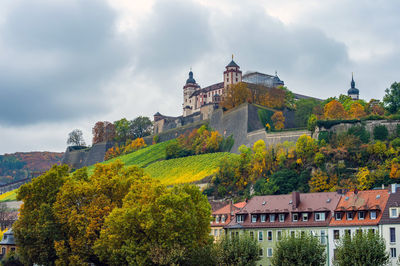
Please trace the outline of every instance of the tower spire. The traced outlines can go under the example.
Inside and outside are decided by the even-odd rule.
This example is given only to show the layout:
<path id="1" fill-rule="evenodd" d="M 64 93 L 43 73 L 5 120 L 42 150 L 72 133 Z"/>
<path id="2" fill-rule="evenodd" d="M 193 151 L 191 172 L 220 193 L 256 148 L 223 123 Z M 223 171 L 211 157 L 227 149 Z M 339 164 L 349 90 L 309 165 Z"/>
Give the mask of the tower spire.
<path id="1" fill-rule="evenodd" d="M 353 71 L 352 73 L 352 79 L 351 84 L 351 88 L 355 88 L 355 84 L 353 76 Z"/>
<path id="2" fill-rule="evenodd" d="M 232 53 L 232 61 L 234 59 L 234 55 Z"/>

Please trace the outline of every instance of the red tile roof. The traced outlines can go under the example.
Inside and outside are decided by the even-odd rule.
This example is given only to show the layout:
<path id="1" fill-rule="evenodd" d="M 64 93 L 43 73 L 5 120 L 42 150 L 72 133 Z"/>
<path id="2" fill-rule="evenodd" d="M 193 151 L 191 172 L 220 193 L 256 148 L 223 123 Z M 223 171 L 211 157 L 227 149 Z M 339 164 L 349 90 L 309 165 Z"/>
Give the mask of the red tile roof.
<path id="1" fill-rule="evenodd" d="M 335 211 L 336 212 L 343 212 L 342 220 L 338 220 L 332 219 L 329 226 L 350 226 L 373 225 L 377 225 L 381 218 L 386 205 L 389 198 L 389 194 L 388 190 L 384 189 L 377 190 L 370 190 L 354 192 L 348 192 L 344 195 L 342 197 Z M 356 211 L 365 211 L 369 212 L 366 214 L 364 219 L 359 220 Z M 350 211 L 354 212 L 353 219 L 348 221 L 346 218 L 345 213 Z M 373 210 L 377 212 L 376 219 L 370 219 L 369 211 Z"/>
<path id="2" fill-rule="evenodd" d="M 220 216 L 225 215 L 226 217 L 226 219 L 224 223 L 221 222 L 217 223 L 214 220 L 211 224 L 211 226 L 222 226 L 227 225 L 238 211 L 246 205 L 246 202 L 240 202 L 235 204 L 234 204 L 231 206 L 231 203 L 229 203 L 223 207 L 213 212 L 212 213 L 213 216 L 219 215 Z M 231 207 L 233 213 L 231 215 Z"/>

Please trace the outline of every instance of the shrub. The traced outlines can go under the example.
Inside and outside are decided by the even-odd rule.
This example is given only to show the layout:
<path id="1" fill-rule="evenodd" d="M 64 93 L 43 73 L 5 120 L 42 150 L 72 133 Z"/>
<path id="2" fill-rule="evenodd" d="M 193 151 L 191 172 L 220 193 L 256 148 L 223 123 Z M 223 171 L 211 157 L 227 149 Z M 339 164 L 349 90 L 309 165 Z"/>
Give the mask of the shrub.
<path id="1" fill-rule="evenodd" d="M 273 125 L 271 118 L 274 114 L 274 112 L 270 110 L 264 109 L 258 109 L 258 116 L 262 124 L 265 125 L 270 124 L 268 125 Z"/>
<path id="2" fill-rule="evenodd" d="M 234 139 L 232 135 L 228 137 L 223 139 L 223 140 L 220 145 L 220 151 L 225 152 L 230 152 L 230 151 L 232 148 L 234 144 Z"/>
<path id="3" fill-rule="evenodd" d="M 329 143 L 330 135 L 331 135 L 330 132 L 326 131 L 321 131 L 318 136 L 318 141 L 320 142 L 324 141 L 325 143 Z"/>
<path id="4" fill-rule="evenodd" d="M 391 143 L 392 147 L 396 148 L 400 147 L 400 138 L 395 138 Z"/>
<path id="5" fill-rule="evenodd" d="M 373 130 L 374 139 L 383 141 L 387 139 L 388 135 L 388 129 L 383 125 L 377 125 L 379 126 L 375 126 Z"/>
<path id="6" fill-rule="evenodd" d="M 369 133 L 365 128 L 364 126 L 360 125 L 359 126 L 355 126 L 350 128 L 347 133 L 351 135 L 357 136 L 363 143 L 368 143 L 370 138 L 370 134 Z"/>
<path id="7" fill-rule="evenodd" d="M 342 123 L 346 123 L 355 124 L 361 121 L 358 119 L 354 119 L 346 120 L 341 119 L 339 120 L 321 120 L 317 121 L 317 126 L 320 127 L 325 127 L 323 128 L 328 129 L 335 125 Z"/>
<path id="8" fill-rule="evenodd" d="M 180 146 L 178 142 L 178 141 L 175 140 L 173 141 L 167 145 L 165 150 L 166 152 L 166 159 L 178 158 L 182 154 L 183 150 Z"/>
<path id="9" fill-rule="evenodd" d="M 159 135 L 154 135 L 153 137 L 152 144 L 157 144 L 159 141 Z"/>

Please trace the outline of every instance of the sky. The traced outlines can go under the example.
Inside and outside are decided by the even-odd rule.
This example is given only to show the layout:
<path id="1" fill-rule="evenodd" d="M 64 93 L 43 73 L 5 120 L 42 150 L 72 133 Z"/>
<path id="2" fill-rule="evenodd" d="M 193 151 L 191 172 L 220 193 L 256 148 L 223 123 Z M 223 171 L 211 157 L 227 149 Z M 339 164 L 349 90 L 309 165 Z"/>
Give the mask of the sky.
<path id="1" fill-rule="evenodd" d="M 157 112 L 173 116 L 181 115 L 183 94 L 182 88 L 192 67 L 196 81 L 203 87 L 222 81 L 224 68 L 230 62 L 232 54 L 243 72 L 254 71 L 278 75 L 292 92 L 323 98 L 345 94 L 350 86 L 352 71 L 361 99 L 382 99 L 386 90 L 394 81 L 400 81 L 400 16 L 400 1 L 380 0 L 300 0 L 296 1 L 282 0 L 140 0 L 1 0 L 0 5 L 0 154 L 33 151 L 65 151 L 68 133 L 75 129 L 82 129 L 87 144 L 91 144 L 91 129 L 97 121 L 114 121 L 125 117 L 130 120 L 141 115 L 150 117 Z"/>

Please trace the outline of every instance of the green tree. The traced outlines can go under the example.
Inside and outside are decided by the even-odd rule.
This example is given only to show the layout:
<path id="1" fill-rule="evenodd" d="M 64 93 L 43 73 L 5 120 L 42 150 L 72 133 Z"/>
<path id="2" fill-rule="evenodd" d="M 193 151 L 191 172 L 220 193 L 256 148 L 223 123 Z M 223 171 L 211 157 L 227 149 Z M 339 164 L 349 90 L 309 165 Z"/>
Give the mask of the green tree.
<path id="1" fill-rule="evenodd" d="M 374 139 L 377 140 L 385 141 L 387 139 L 389 132 L 388 134 L 388 129 L 383 125 L 378 125 L 374 127 L 373 131 Z"/>
<path id="2" fill-rule="evenodd" d="M 148 117 L 139 116 L 130 122 L 130 134 L 132 137 L 133 138 L 131 139 L 142 138 L 151 134 L 152 133 L 153 125 L 151 121 Z"/>
<path id="3" fill-rule="evenodd" d="M 314 133 L 317 125 L 317 119 L 316 115 L 312 114 L 309 117 L 308 121 L 307 122 L 307 129 L 313 133 Z"/>
<path id="4" fill-rule="evenodd" d="M 61 166 L 56 165 L 44 174 L 34 179 L 30 182 L 20 187 L 17 197 L 17 199 L 24 202 L 20 209 L 20 215 L 18 220 L 14 223 L 13 228 L 18 248 L 18 253 L 22 262 L 26 265 L 38 264 L 41 265 L 54 265 L 57 257 L 53 242 L 63 240 L 63 235 L 61 230 L 61 226 L 57 221 L 53 210 L 53 206 L 56 201 L 56 197 L 67 177 L 69 168 L 65 165 Z"/>
<path id="5" fill-rule="evenodd" d="M 125 118 L 123 118 L 114 122 L 115 130 L 115 139 L 119 142 L 124 142 L 130 138 L 131 138 L 130 131 L 130 121 L 129 121 Z"/>
<path id="6" fill-rule="evenodd" d="M 389 261 L 389 255 L 386 251 L 386 247 L 384 239 L 376 233 L 369 231 L 368 233 L 361 231 L 351 236 L 347 234 L 341 239 L 339 243 L 336 247 L 336 259 L 334 262 L 335 265 L 340 266 L 354 265 L 373 266 L 386 265 Z"/>
<path id="7" fill-rule="evenodd" d="M 99 236 L 105 219 L 115 207 L 122 207 L 122 200 L 134 184 L 144 176 L 143 170 L 135 166 L 124 167 L 123 163 L 118 160 L 109 164 L 97 164 L 93 174 L 89 178 L 85 169 L 74 173 L 64 184 L 57 196 L 57 200 L 54 205 L 55 215 L 61 225 L 62 230 L 66 237 L 65 240 L 56 241 L 55 246 L 58 256 L 57 263 L 63 265 L 85 265 L 91 263 L 99 264 L 99 258 L 94 254 L 93 245 Z"/>
<path id="8" fill-rule="evenodd" d="M 272 260 L 272 265 L 276 266 L 297 265 L 302 266 L 302 265 L 306 266 L 313 265 L 311 266 L 325 265 L 326 261 L 325 247 L 320 243 L 320 239 L 309 234 L 303 234 L 298 237 L 292 236 L 288 236 L 284 237 L 281 241 L 277 242 L 273 255 Z"/>
<path id="9" fill-rule="evenodd" d="M 296 102 L 295 122 L 298 127 L 303 127 L 307 126 L 309 119 L 312 114 L 314 107 L 319 105 L 318 101 L 314 99 L 301 99 Z"/>
<path id="10" fill-rule="evenodd" d="M 96 253 L 102 261 L 110 265 L 149 265 L 153 264 L 162 265 L 178 264 L 185 259 L 185 255 L 209 243 L 210 239 L 209 232 L 211 209 L 207 199 L 196 186 L 192 185 L 177 186 L 169 188 L 149 178 L 143 178 L 131 187 L 131 191 L 126 196 L 122 207 L 114 209 L 107 218 L 99 239 L 96 242 Z"/>
<path id="11" fill-rule="evenodd" d="M 318 149 L 317 141 L 312 138 L 311 137 L 306 135 L 301 135 L 303 136 L 300 136 L 296 143 L 296 155 L 304 161 L 312 157 Z"/>
<path id="12" fill-rule="evenodd" d="M 400 83 L 396 82 L 395 82 L 391 85 L 390 90 L 388 87 L 385 91 L 386 93 L 383 99 L 384 106 L 386 110 L 393 114 L 398 112 L 400 109 Z"/>
<path id="13" fill-rule="evenodd" d="M 255 266 L 260 259 L 259 251 L 260 253 L 260 247 L 256 240 L 253 239 L 246 235 L 247 236 L 231 237 L 223 237 L 216 245 L 216 247 L 220 265 L 252 266 Z"/>

